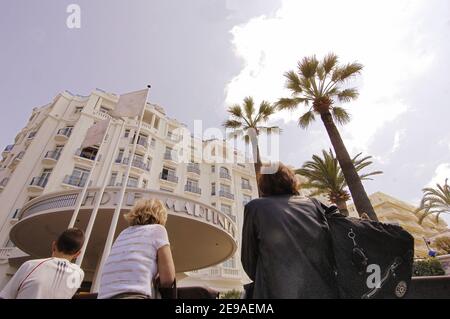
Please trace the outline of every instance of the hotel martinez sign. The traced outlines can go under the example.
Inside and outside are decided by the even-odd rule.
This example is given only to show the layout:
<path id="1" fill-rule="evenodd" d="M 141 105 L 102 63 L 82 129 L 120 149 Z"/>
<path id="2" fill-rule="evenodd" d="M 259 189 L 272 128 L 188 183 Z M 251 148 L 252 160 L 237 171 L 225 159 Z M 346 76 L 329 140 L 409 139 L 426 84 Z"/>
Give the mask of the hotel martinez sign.
<path id="1" fill-rule="evenodd" d="M 165 205 L 168 210 L 169 219 L 171 215 L 192 219 L 199 222 L 208 224 L 225 232 L 235 240 L 237 232 L 236 224 L 230 217 L 211 206 L 178 195 L 152 190 L 144 190 L 136 188 L 127 188 L 122 209 L 122 211 L 130 210 L 136 201 L 143 198 L 153 198 L 161 200 Z M 20 215 L 20 220 L 41 214 L 62 211 L 74 210 L 81 190 L 73 190 L 47 194 L 34 199 L 26 204 L 23 208 Z M 111 187 L 106 189 L 102 197 L 100 205 L 100 210 L 114 210 L 118 203 L 120 188 L 115 187 Z M 82 203 L 81 210 L 89 210 L 93 209 L 98 196 L 100 196 L 100 189 L 88 189 Z"/>

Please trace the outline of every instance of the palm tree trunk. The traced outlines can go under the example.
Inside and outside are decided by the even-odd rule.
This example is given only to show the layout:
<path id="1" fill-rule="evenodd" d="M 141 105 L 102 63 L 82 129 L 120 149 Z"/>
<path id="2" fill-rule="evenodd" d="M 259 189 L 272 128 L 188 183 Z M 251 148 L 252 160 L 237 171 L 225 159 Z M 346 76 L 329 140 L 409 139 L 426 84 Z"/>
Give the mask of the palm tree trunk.
<path id="1" fill-rule="evenodd" d="M 357 211 L 360 216 L 365 213 L 373 220 L 378 221 L 376 214 L 366 192 L 359 176 L 354 166 L 348 153 L 330 112 L 321 113 L 321 118 L 324 124 L 334 149 L 346 181 L 354 202 Z"/>
<path id="2" fill-rule="evenodd" d="M 349 216 L 349 214 L 346 202 L 345 200 L 338 200 L 336 203 L 336 205 L 338 208 L 341 214 L 343 214 L 345 216 Z"/>

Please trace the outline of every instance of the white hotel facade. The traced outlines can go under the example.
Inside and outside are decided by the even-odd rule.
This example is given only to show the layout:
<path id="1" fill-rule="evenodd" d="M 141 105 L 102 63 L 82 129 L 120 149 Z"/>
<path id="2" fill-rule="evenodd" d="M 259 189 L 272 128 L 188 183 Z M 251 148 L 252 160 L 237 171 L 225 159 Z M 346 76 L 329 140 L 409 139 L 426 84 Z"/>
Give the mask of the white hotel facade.
<path id="1" fill-rule="evenodd" d="M 133 138 L 138 125 L 137 120 L 112 121 L 102 146 L 80 149 L 88 129 L 96 122 L 109 117 L 108 112 L 114 108 L 118 100 L 118 96 L 97 89 L 88 96 L 74 95 L 67 91 L 60 94 L 48 105 L 34 109 L 28 123 L 17 135 L 13 143 L 3 150 L 0 170 L 0 290 L 22 263 L 31 258 L 42 258 L 49 255 L 51 242 L 68 224 L 78 201 L 82 201 L 80 213 L 75 226 L 85 230 L 101 186 L 107 180 L 108 186 L 101 200 L 100 208 L 82 266 L 86 273 L 84 289 L 88 290 L 96 275 L 99 258 L 102 252 L 118 193 L 129 161 Z M 237 152 L 220 140 L 203 141 L 189 137 L 192 163 L 180 161 L 180 140 L 184 125 L 167 116 L 163 108 L 147 103 L 128 184 L 123 212 L 129 209 L 137 198 L 149 196 L 159 198 L 165 202 L 169 210 L 168 228 L 180 285 L 195 285 L 206 286 L 223 291 L 241 288 L 246 278 L 240 263 L 239 248 L 244 204 L 258 196 L 253 164 L 236 161 Z M 206 150 L 213 159 L 224 151 L 235 159 L 231 162 L 213 161 L 204 162 L 201 155 Z M 81 198 L 81 190 L 87 182 L 89 187 L 85 197 Z M 121 217 L 116 234 L 126 226 Z M 93 178 L 87 181 L 90 170 Z M 112 172 L 108 168 L 113 161 Z"/>

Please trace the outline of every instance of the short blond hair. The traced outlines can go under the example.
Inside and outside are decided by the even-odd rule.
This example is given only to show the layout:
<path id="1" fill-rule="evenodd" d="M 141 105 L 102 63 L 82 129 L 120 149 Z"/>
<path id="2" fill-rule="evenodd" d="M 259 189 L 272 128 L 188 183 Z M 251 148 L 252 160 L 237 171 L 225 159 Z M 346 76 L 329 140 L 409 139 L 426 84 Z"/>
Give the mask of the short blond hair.
<path id="1" fill-rule="evenodd" d="M 131 210 L 131 211 L 124 215 L 125 219 L 126 219 L 130 226 L 141 225 L 156 224 L 165 225 L 167 220 L 167 211 L 163 204 L 160 200 L 156 199 L 140 199 L 135 205 Z"/>

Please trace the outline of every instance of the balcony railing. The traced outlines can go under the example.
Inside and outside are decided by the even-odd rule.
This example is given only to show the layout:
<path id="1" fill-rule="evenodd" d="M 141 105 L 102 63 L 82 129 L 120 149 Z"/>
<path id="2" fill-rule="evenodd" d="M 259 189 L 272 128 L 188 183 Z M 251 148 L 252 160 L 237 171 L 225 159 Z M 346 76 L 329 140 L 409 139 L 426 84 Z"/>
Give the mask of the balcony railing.
<path id="1" fill-rule="evenodd" d="M 58 130 L 57 135 L 68 137 L 70 137 L 70 136 L 72 132 L 73 128 L 69 128 L 71 127 L 67 128 L 63 128 Z"/>
<path id="2" fill-rule="evenodd" d="M 234 196 L 233 194 L 229 192 L 224 190 L 220 190 L 219 192 L 219 196 L 222 197 L 227 198 L 233 200 L 234 200 Z"/>
<path id="3" fill-rule="evenodd" d="M 180 141 L 181 137 L 180 135 L 175 134 L 172 132 L 168 132 L 167 135 L 168 139 L 172 141 L 176 142 Z"/>
<path id="4" fill-rule="evenodd" d="M 148 140 L 147 138 L 139 137 L 137 143 L 137 145 L 139 145 L 145 148 L 148 148 L 149 142 L 148 144 Z"/>
<path id="5" fill-rule="evenodd" d="M 28 137 L 26 138 L 31 139 L 32 139 L 36 136 L 37 132 L 33 132 L 29 133 Z"/>
<path id="6" fill-rule="evenodd" d="M 200 168 L 198 163 L 189 163 L 187 166 L 187 171 L 190 172 L 194 173 L 198 175 L 200 175 Z"/>
<path id="7" fill-rule="evenodd" d="M 178 183 L 178 177 L 176 175 L 172 174 L 167 174 L 161 173 L 160 175 L 160 179 L 163 180 L 175 183 Z"/>
<path id="8" fill-rule="evenodd" d="M 15 160 L 21 160 L 23 157 L 25 153 L 25 151 L 21 151 L 15 158 Z"/>
<path id="9" fill-rule="evenodd" d="M 173 152 L 167 151 L 164 153 L 164 159 L 166 160 L 170 160 L 175 161 L 176 159 L 175 153 L 174 155 Z"/>
<path id="10" fill-rule="evenodd" d="M 185 191 L 188 192 L 197 194 L 201 194 L 201 188 L 200 188 L 197 186 L 192 185 L 188 184 L 186 184 L 185 187 Z"/>
<path id="11" fill-rule="evenodd" d="M 77 187 L 84 187 L 86 184 L 87 178 L 85 177 L 74 176 L 70 175 L 66 175 L 63 181 L 63 183 L 69 185 Z"/>
<path id="12" fill-rule="evenodd" d="M 231 176 L 228 172 L 222 171 L 220 173 L 220 178 L 231 180 Z"/>
<path id="13" fill-rule="evenodd" d="M 60 157 L 61 153 L 60 151 L 49 151 L 45 154 L 44 158 L 47 159 L 52 159 L 57 161 Z"/>
<path id="14" fill-rule="evenodd" d="M 242 183 L 241 185 L 242 189 L 251 190 L 252 190 L 252 188 L 250 184 L 248 183 Z"/>
<path id="15" fill-rule="evenodd" d="M 145 163 L 143 160 L 139 159 L 133 159 L 132 165 L 133 167 L 148 171 L 150 171 L 150 167 L 149 163 Z M 123 164 L 127 165 L 129 162 L 129 158 L 124 158 L 122 162 Z"/>
<path id="16" fill-rule="evenodd" d="M 82 149 L 78 149 L 75 153 L 76 156 L 90 160 L 94 161 L 97 155 L 97 152 L 81 150 Z"/>
<path id="17" fill-rule="evenodd" d="M 47 176 L 41 176 L 37 177 L 34 177 L 31 182 L 30 185 L 31 186 L 36 186 L 42 188 L 44 188 L 46 185 L 48 181 L 49 177 Z"/>

